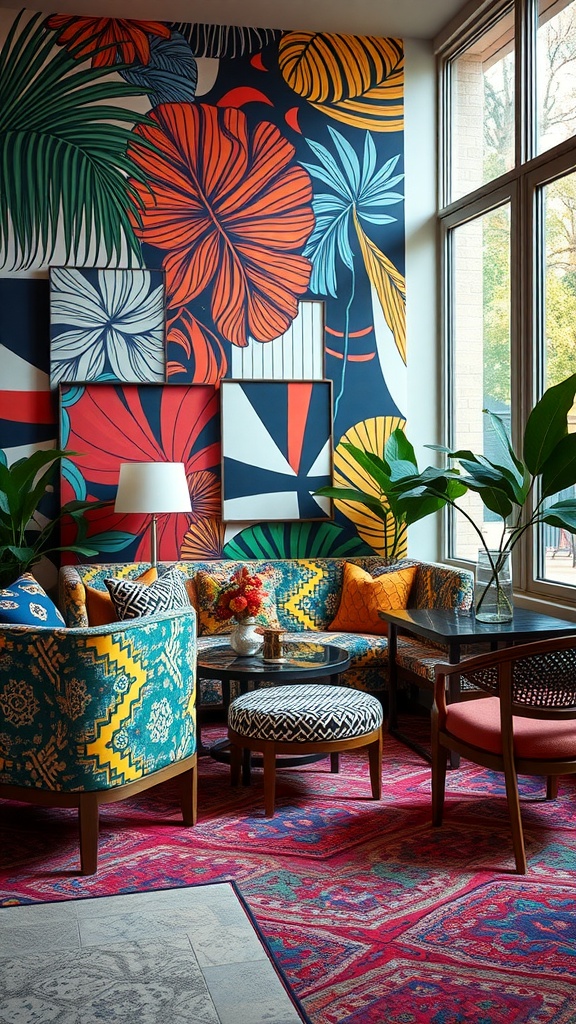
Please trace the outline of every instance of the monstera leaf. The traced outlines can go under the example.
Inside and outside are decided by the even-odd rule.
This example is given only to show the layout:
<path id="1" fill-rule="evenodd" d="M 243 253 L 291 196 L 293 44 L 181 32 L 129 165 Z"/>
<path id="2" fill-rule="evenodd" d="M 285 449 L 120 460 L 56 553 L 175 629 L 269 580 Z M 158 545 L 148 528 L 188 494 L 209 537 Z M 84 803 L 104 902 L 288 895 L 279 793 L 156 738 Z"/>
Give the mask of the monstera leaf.
<path id="1" fill-rule="evenodd" d="M 506 557 L 521 537 L 532 527 L 545 523 L 576 533 L 576 500 L 570 499 L 548 504 L 549 499 L 560 491 L 576 485 L 576 434 L 568 434 L 568 414 L 573 406 L 576 393 L 576 373 L 561 382 L 547 389 L 530 414 L 524 432 L 522 458 L 515 452 L 507 435 L 503 421 L 495 413 L 489 413 L 499 444 L 498 455 L 490 459 L 467 450 L 452 451 L 442 446 L 430 446 L 446 455 L 448 460 L 457 464 L 443 469 L 429 467 L 420 473 L 412 456 L 413 476 L 407 475 L 399 461 L 391 463 L 399 505 L 409 514 L 428 515 L 426 506 L 432 497 L 442 506 L 449 505 L 460 511 L 456 499 L 467 490 L 477 492 L 487 509 L 502 518 L 502 533 L 494 564 L 494 573 L 498 572 Z M 482 529 L 467 516 L 478 535 L 481 546 L 488 551 Z"/>
<path id="2" fill-rule="evenodd" d="M 46 522 L 38 514 L 38 508 L 44 496 L 52 486 L 60 461 L 75 453 L 64 450 L 40 450 L 9 465 L 4 451 L 0 449 L 0 588 L 9 585 L 21 574 L 28 571 L 45 555 L 62 550 L 74 552 L 87 556 L 95 555 L 97 551 L 85 542 L 86 530 L 85 512 L 102 506 L 102 502 L 75 500 L 65 503 L 54 518 Z M 60 546 L 55 536 L 56 529 L 64 517 L 72 518 L 77 531 L 76 543 Z"/>

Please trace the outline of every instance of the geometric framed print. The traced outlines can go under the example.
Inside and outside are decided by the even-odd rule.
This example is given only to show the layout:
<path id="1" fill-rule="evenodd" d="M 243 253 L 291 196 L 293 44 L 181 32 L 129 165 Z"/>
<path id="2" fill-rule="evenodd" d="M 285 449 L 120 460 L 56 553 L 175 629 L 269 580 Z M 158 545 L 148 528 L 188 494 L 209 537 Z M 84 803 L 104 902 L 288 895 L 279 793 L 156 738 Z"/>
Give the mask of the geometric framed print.
<path id="1" fill-rule="evenodd" d="M 314 490 L 332 483 L 332 382 L 328 380 L 316 381 L 248 381 L 221 380 L 222 492 L 222 518 L 224 522 L 311 520 L 332 519 L 332 503 L 330 499 L 314 496 Z"/>
<path id="2" fill-rule="evenodd" d="M 51 384 L 78 382 L 111 381 L 123 383 L 164 383 L 166 379 L 166 347 L 164 273 L 158 270 L 109 269 L 53 267 L 49 270 L 50 284 L 50 344 Z"/>

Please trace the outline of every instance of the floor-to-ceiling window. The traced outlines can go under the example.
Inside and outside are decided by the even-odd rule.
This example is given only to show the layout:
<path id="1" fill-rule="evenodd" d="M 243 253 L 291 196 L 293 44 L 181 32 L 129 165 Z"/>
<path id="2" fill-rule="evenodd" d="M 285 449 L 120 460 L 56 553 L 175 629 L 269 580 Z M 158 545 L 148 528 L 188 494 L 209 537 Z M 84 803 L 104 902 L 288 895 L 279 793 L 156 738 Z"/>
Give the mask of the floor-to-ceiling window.
<path id="1" fill-rule="evenodd" d="M 492 456 L 497 444 L 488 410 L 498 413 L 519 453 L 524 425 L 531 408 L 546 388 L 576 372 L 576 0 L 493 0 L 480 6 L 474 18 L 451 27 L 438 42 L 440 99 L 440 227 L 446 381 L 446 441 L 452 447 Z M 576 605 L 576 537 L 556 527 L 544 526 L 526 534 L 514 553 L 515 590 L 521 595 Z M 447 521 L 444 557 L 465 563 L 474 563 L 479 541 L 466 516 L 455 513 Z M 500 532 L 501 520 L 468 491 L 462 504 L 489 542 Z M 569 430 L 576 431 L 576 405 L 569 414 Z M 574 486 L 553 499 L 576 497 Z"/>

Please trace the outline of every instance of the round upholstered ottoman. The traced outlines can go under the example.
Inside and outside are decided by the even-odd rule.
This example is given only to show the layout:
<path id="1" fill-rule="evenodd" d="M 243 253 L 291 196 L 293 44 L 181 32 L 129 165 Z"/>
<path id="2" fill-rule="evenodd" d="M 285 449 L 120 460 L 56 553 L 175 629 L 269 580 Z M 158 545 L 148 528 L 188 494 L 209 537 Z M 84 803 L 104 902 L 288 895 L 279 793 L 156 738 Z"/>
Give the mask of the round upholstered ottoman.
<path id="1" fill-rule="evenodd" d="M 265 815 L 270 818 L 274 814 L 276 761 L 276 754 L 294 754 L 301 755 L 321 753 L 337 754 L 344 751 L 366 746 L 368 750 L 372 793 L 373 799 L 381 799 L 382 728 L 383 716 L 381 703 L 374 697 L 364 692 L 345 687 L 322 684 L 295 684 L 259 689 L 241 695 L 230 704 L 228 715 L 232 784 L 239 784 L 243 750 L 260 752 L 263 757 Z"/>

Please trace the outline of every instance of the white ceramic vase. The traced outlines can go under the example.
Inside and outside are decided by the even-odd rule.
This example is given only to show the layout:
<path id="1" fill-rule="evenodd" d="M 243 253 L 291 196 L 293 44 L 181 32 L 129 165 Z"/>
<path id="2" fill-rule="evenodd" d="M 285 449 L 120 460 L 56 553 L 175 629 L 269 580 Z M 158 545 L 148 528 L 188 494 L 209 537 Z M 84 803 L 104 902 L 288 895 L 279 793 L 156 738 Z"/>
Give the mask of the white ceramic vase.
<path id="1" fill-rule="evenodd" d="M 232 631 L 229 638 L 230 645 L 235 652 L 241 656 L 250 656 L 258 653 L 262 646 L 263 642 L 263 636 L 256 632 L 257 621 L 255 617 L 248 617 L 237 622 Z"/>

